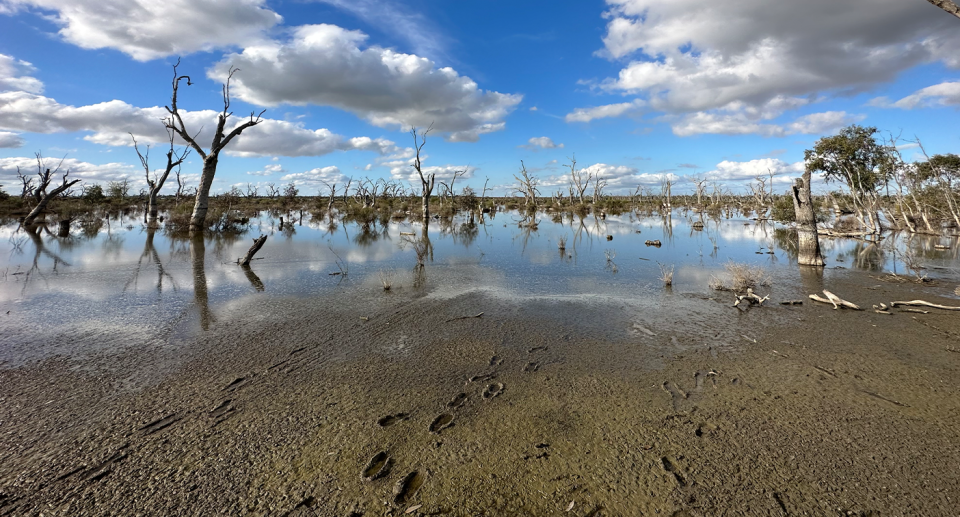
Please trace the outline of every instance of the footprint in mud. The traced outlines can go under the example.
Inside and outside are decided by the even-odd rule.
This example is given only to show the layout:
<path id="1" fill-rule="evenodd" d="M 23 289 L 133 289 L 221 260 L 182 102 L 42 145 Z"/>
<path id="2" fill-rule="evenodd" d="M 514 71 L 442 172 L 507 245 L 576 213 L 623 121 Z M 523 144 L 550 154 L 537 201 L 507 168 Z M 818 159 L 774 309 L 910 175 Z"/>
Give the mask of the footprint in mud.
<path id="1" fill-rule="evenodd" d="M 542 351 L 545 351 L 549 348 L 546 346 L 539 346 L 537 347 L 529 348 L 528 353 L 531 354 Z"/>
<path id="2" fill-rule="evenodd" d="M 483 390 L 482 397 L 486 400 L 490 400 L 500 395 L 503 391 L 505 387 L 503 383 L 494 383 L 489 385 Z"/>
<path id="3" fill-rule="evenodd" d="M 710 371 L 696 371 L 694 374 L 694 387 L 691 393 L 686 391 L 678 384 L 668 381 L 663 382 L 661 386 L 663 390 L 667 392 L 671 395 L 673 407 L 675 411 L 680 411 L 685 402 L 695 400 L 697 395 L 703 390 L 704 385 L 709 384 L 716 388 L 719 386 L 718 380 L 720 373 L 711 369 Z M 734 379 L 734 384 L 738 384 L 738 379 Z"/>
<path id="4" fill-rule="evenodd" d="M 409 473 L 396 483 L 393 491 L 394 497 L 394 503 L 401 506 L 408 504 L 415 496 L 423 484 L 426 476 L 418 471 L 414 471 Z"/>
<path id="5" fill-rule="evenodd" d="M 482 382 L 496 378 L 494 373 L 489 374 L 482 374 L 473 376 L 469 378 L 465 384 L 466 385 L 477 382 Z"/>
<path id="6" fill-rule="evenodd" d="M 399 413 L 385 416 L 378 419 L 377 424 L 381 427 L 387 427 L 406 420 L 409 418 L 409 414 L 405 413 Z"/>
<path id="7" fill-rule="evenodd" d="M 84 481 L 99 481 L 112 472 L 113 465 L 125 459 L 128 455 L 127 450 L 130 444 L 125 444 L 118 450 L 104 461 L 86 471 L 81 474 L 80 479 Z M 59 477 L 58 480 L 62 480 L 82 471 L 82 469 L 78 469 Z"/>
<path id="8" fill-rule="evenodd" d="M 686 487 L 686 480 L 681 474 L 674 460 L 672 460 L 666 456 L 661 458 L 661 465 L 664 471 L 669 473 L 673 475 L 678 484 L 682 487 Z"/>
<path id="9" fill-rule="evenodd" d="M 152 422 L 137 430 L 145 436 L 158 432 L 174 424 L 182 418 L 178 414 L 174 413 Z"/>
<path id="10" fill-rule="evenodd" d="M 503 363 L 503 359 L 500 357 L 496 355 L 495 355 L 490 359 L 489 364 L 492 368 L 493 367 L 501 365 Z"/>
<path id="11" fill-rule="evenodd" d="M 429 432 L 435 434 L 439 434 L 443 430 L 453 425 L 454 416 L 448 413 L 444 413 L 436 417 L 429 427 Z"/>
<path id="12" fill-rule="evenodd" d="M 460 408 L 464 405 L 468 398 L 467 394 L 461 392 L 454 397 L 451 401 L 447 403 L 448 408 L 456 409 Z"/>
<path id="13" fill-rule="evenodd" d="M 244 386 L 249 383 L 249 379 L 244 377 L 239 377 L 230 383 L 224 390 L 230 392 L 238 390 Z"/>
<path id="14" fill-rule="evenodd" d="M 232 416 L 237 412 L 237 408 L 231 405 L 233 400 L 227 399 L 219 405 L 211 410 L 208 415 L 210 418 L 216 420 L 210 427 L 215 427 Z"/>
<path id="15" fill-rule="evenodd" d="M 541 362 L 529 362 L 523 367 L 522 371 L 526 373 L 530 373 L 537 372 L 541 366 Z"/>
<path id="16" fill-rule="evenodd" d="M 365 481 L 372 481 L 378 479 L 387 475 L 392 467 L 393 460 L 386 451 L 380 451 L 369 461 L 362 471 L 361 478 Z"/>

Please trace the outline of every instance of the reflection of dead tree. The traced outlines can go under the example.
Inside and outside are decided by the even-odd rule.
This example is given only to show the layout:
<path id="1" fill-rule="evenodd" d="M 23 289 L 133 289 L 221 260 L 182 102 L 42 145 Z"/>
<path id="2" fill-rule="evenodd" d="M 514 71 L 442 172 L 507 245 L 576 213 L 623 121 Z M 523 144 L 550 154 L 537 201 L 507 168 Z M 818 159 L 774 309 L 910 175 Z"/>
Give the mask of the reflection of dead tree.
<path id="1" fill-rule="evenodd" d="M 33 195 L 37 204 L 25 218 L 23 222 L 24 227 L 32 224 L 49 202 L 80 181 L 80 179 L 68 181 L 69 170 L 63 174 L 61 184 L 48 193 L 47 190 L 51 183 L 53 175 L 58 172 L 63 161 L 52 171 L 44 166 L 42 156 L 37 153 L 39 183 L 33 191 Z"/>
<path id="2" fill-rule="evenodd" d="M 140 152 L 137 141 L 134 135 L 130 133 L 137 154 L 144 169 L 147 183 L 149 188 L 148 199 L 147 223 L 152 225 L 157 219 L 157 197 L 171 171 L 175 167 L 179 168 L 190 152 L 190 148 L 184 148 L 182 152 L 177 154 L 174 148 L 174 133 L 167 129 L 170 145 L 170 150 L 166 153 L 167 161 L 166 166 L 163 173 L 158 177 L 155 172 L 153 179 L 150 175 L 149 160 L 149 144 L 144 154 Z"/>
<path id="3" fill-rule="evenodd" d="M 209 307 L 207 279 L 205 273 L 205 243 L 202 235 L 197 235 L 192 239 L 191 248 L 191 257 L 194 286 L 194 299 L 199 311 L 200 321 L 201 327 L 203 331 L 209 330 L 210 323 L 214 321 L 214 317 Z"/>
<path id="4" fill-rule="evenodd" d="M 41 256 L 45 256 L 53 261 L 52 271 L 57 272 L 58 266 L 61 264 L 68 266 L 72 265 L 64 260 L 57 254 L 47 249 L 40 234 L 42 228 L 49 233 L 49 230 L 43 225 L 30 226 L 23 229 L 35 246 L 35 253 L 32 262 L 32 267 L 24 274 L 24 285 L 23 290 L 25 291 L 32 275 L 35 273 L 43 277 L 39 264 Z"/>
<path id="5" fill-rule="evenodd" d="M 260 278 L 253 272 L 252 268 L 248 265 L 240 266 L 246 277 L 256 291 L 261 292 L 265 290 L 265 286 Z"/>
<path id="6" fill-rule="evenodd" d="M 157 283 L 156 288 L 158 293 L 162 293 L 164 277 L 168 278 L 173 285 L 175 292 L 178 288 L 172 275 L 166 271 L 159 255 L 154 245 L 155 228 L 148 226 L 144 249 L 138 261 L 132 277 L 126 284 L 123 289 L 125 293 L 131 285 L 136 286 L 144 259 L 147 259 L 155 265 L 157 269 Z"/>

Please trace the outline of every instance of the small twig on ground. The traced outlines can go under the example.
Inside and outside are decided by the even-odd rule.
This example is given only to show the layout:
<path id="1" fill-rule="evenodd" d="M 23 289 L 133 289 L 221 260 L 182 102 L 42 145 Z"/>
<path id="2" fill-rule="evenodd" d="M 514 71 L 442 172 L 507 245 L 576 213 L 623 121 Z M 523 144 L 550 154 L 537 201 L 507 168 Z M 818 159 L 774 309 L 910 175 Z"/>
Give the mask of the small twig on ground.
<path id="1" fill-rule="evenodd" d="M 935 304 L 921 300 L 915 300 L 911 301 L 896 301 L 891 303 L 891 306 L 895 307 L 899 305 L 914 306 L 922 306 L 946 310 L 960 311 L 960 306 L 948 306 Z"/>
<path id="2" fill-rule="evenodd" d="M 448 323 L 454 321 L 462 320 L 467 319 L 480 318 L 482 317 L 484 313 L 482 312 L 478 314 L 473 316 L 465 316 L 449 319 L 445 321 Z"/>

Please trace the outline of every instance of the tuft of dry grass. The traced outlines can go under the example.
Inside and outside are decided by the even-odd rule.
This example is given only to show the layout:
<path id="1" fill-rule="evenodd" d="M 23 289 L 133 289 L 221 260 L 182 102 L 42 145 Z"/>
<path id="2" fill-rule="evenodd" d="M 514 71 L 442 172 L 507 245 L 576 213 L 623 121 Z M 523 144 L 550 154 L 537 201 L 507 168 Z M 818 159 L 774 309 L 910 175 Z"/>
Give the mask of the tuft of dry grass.
<path id="1" fill-rule="evenodd" d="M 675 268 L 675 266 L 671 264 L 671 265 L 662 264 L 658 262 L 661 274 L 659 278 L 664 284 L 667 287 L 672 286 L 673 279 Z"/>
<path id="2" fill-rule="evenodd" d="M 564 251 L 566 246 L 567 237 L 566 236 L 562 236 L 560 237 L 559 237 L 557 242 L 558 248 L 560 251 Z"/>
<path id="3" fill-rule="evenodd" d="M 958 296 L 960 296 L 960 286 L 958 286 L 954 291 L 954 293 Z"/>
<path id="4" fill-rule="evenodd" d="M 730 262 L 724 266 L 727 273 L 726 278 L 722 278 L 715 276 L 712 277 L 709 285 L 712 289 L 725 291 L 744 292 L 748 289 L 756 289 L 757 287 L 768 286 L 771 284 L 771 279 L 767 273 L 762 267 L 742 263 Z"/>
<path id="5" fill-rule="evenodd" d="M 391 270 L 385 270 L 381 269 L 379 272 L 379 278 L 383 287 L 383 291 L 387 291 L 391 290 L 394 277 L 395 277 L 395 271 Z"/>

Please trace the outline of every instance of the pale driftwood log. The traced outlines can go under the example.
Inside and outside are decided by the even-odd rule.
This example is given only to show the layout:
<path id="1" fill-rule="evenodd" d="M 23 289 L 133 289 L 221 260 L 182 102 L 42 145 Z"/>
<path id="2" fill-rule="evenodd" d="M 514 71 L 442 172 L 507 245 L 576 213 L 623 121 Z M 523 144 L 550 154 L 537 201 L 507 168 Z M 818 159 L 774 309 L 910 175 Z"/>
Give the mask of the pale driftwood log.
<path id="1" fill-rule="evenodd" d="M 245 256 L 240 262 L 240 265 L 245 266 L 249 266 L 250 263 L 254 256 L 261 248 L 267 239 L 267 235 L 261 235 L 258 239 L 253 239 L 254 243 L 248 251 Z"/>
<path id="2" fill-rule="evenodd" d="M 946 310 L 960 311 L 960 306 L 948 306 L 935 304 L 921 300 L 915 300 L 911 301 L 897 301 L 891 302 L 891 306 L 895 307 L 899 305 L 910 306 L 922 306 Z"/>
<path id="3" fill-rule="evenodd" d="M 733 306 L 735 307 L 739 307 L 739 304 L 746 301 L 751 305 L 756 304 L 762 306 L 763 302 L 769 299 L 769 295 L 762 297 L 755 294 L 751 288 L 748 288 L 746 296 L 735 295 L 737 299 Z"/>
<path id="4" fill-rule="evenodd" d="M 835 310 L 843 307 L 855 310 L 863 310 L 858 306 L 848 301 L 842 299 L 836 295 L 826 290 L 822 291 L 827 298 L 814 294 L 809 295 L 809 298 L 816 301 L 833 305 Z"/>

